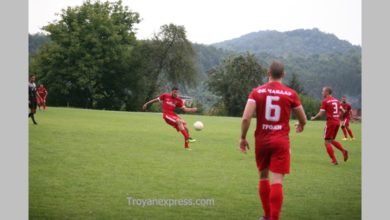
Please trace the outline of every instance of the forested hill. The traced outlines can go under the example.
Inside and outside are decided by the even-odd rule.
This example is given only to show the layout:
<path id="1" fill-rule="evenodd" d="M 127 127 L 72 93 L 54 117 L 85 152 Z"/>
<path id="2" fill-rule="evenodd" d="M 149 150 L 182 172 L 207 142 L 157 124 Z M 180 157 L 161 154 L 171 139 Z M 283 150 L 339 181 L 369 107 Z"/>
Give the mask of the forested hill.
<path id="1" fill-rule="evenodd" d="M 270 31 L 264 31 L 254 32 L 241 36 L 241 37 L 213 44 L 212 45 L 218 48 L 221 48 L 238 52 L 244 52 L 248 51 L 256 54 L 259 53 L 267 53 L 276 56 L 283 56 L 294 55 L 309 56 L 315 54 L 328 53 L 332 53 L 336 52 L 341 53 L 347 52 L 351 50 L 361 50 L 360 46 L 355 46 L 347 41 L 338 39 L 335 35 L 322 32 L 316 28 L 314 29 L 300 29 L 286 32 Z"/>
<path id="2" fill-rule="evenodd" d="M 361 47 L 352 44 L 347 41 L 338 39 L 335 35 L 322 32 L 317 29 L 304 30 L 303 28 L 297 30 L 284 32 L 272 31 L 261 31 L 247 34 L 235 39 L 223 41 L 211 45 L 218 48 L 241 53 L 249 52 L 255 54 L 261 64 L 267 66 L 274 59 L 282 60 L 285 64 L 288 79 L 293 73 L 297 75 L 304 86 L 305 92 L 309 95 L 321 100 L 321 88 L 324 86 L 330 86 L 334 89 L 336 97 L 346 96 L 355 108 L 361 108 L 361 79 L 362 75 L 361 66 Z"/>

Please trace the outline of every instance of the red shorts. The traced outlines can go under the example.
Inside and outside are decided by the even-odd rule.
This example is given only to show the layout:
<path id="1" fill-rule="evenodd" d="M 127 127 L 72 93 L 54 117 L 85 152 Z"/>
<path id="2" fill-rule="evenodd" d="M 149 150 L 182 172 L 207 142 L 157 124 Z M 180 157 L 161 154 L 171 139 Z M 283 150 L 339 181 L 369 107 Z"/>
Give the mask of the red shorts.
<path id="1" fill-rule="evenodd" d="M 342 126 L 349 127 L 350 118 L 349 120 L 349 118 L 345 118 L 342 122 Z"/>
<path id="2" fill-rule="evenodd" d="M 173 127 L 178 131 L 180 131 L 178 126 L 177 124 L 177 120 L 181 120 L 181 118 L 179 116 L 171 114 L 163 114 L 163 117 L 167 124 L 171 125 Z M 187 123 L 183 122 L 184 125 L 187 125 L 185 124 Z"/>
<path id="3" fill-rule="evenodd" d="M 261 171 L 268 168 L 271 172 L 277 173 L 286 174 L 290 173 L 290 155 L 291 153 L 289 140 L 278 140 L 273 142 L 265 143 L 260 143 L 260 141 L 256 141 L 256 146 L 255 153 L 256 163 L 259 171 Z"/>
<path id="4" fill-rule="evenodd" d="M 45 98 L 38 96 L 37 99 L 38 104 L 41 104 L 46 102 Z"/>
<path id="5" fill-rule="evenodd" d="M 332 139 L 332 140 L 336 138 L 340 125 L 341 124 L 335 123 L 327 123 L 327 124 L 324 130 L 324 139 Z"/>

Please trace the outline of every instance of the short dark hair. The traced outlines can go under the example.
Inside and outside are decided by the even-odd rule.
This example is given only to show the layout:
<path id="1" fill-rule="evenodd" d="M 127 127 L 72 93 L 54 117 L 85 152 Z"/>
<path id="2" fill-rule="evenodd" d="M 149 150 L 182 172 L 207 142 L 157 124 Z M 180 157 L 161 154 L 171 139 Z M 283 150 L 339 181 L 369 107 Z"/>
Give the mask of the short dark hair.
<path id="1" fill-rule="evenodd" d="M 171 91 L 178 90 L 180 89 L 176 86 L 173 86 L 171 90 Z"/>
<path id="2" fill-rule="evenodd" d="M 275 60 L 274 60 L 270 66 L 269 69 L 271 76 L 274 79 L 279 79 L 283 76 L 284 70 L 284 66 L 282 62 Z"/>
<path id="3" fill-rule="evenodd" d="M 323 88 L 328 91 L 329 94 L 332 94 L 332 90 L 331 87 L 330 87 L 327 86 Z"/>

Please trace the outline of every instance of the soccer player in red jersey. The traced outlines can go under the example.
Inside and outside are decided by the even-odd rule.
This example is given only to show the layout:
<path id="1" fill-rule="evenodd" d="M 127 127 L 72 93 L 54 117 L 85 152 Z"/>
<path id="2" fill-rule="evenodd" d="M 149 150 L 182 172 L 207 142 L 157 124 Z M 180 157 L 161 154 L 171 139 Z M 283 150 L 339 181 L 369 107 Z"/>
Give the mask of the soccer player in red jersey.
<path id="1" fill-rule="evenodd" d="M 306 123 L 306 116 L 298 95 L 294 90 L 282 84 L 282 79 L 284 76 L 284 65 L 278 61 L 273 61 L 268 71 L 269 82 L 252 90 L 248 98 L 242 118 L 240 148 L 241 152 L 245 153 L 249 146 L 246 137 L 250 124 L 253 113 L 256 112 L 257 122 L 255 134 L 255 156 L 260 178 L 258 186 L 258 191 L 264 213 L 262 220 L 278 220 L 280 215 L 283 201 L 283 196 L 282 183 L 285 174 L 289 174 L 290 170 L 290 146 L 289 135 L 290 129 L 289 124 L 291 109 L 297 117 L 296 132 L 298 133 L 302 132 Z M 271 181 L 268 179 L 271 175 Z"/>
<path id="2" fill-rule="evenodd" d="M 332 96 L 332 89 L 329 87 L 324 87 L 322 90 L 322 94 L 324 98 L 321 105 L 320 110 L 315 116 L 311 117 L 311 121 L 321 117 L 325 114 L 327 119 L 326 125 L 324 133 L 325 145 L 328 154 L 332 160 L 331 161 L 332 164 L 337 165 L 338 163 L 333 150 L 332 145 L 334 146 L 343 153 L 344 161 L 347 161 L 348 157 L 348 151 L 344 149 L 342 145 L 337 141 L 335 139 L 340 126 L 340 108 L 341 106 L 339 100 L 338 100 Z"/>
<path id="3" fill-rule="evenodd" d="M 142 106 L 145 111 L 148 105 L 157 102 L 162 102 L 163 118 L 166 122 L 168 124 L 175 128 L 178 132 L 180 131 L 184 137 L 184 147 L 186 150 L 190 150 L 189 145 L 190 142 L 195 142 L 196 140 L 190 137 L 188 128 L 185 121 L 178 116 L 175 112 L 176 108 L 180 108 L 185 112 L 196 112 L 198 108 L 187 108 L 184 104 L 183 100 L 178 97 L 178 93 L 179 89 L 177 87 L 173 87 L 171 93 L 165 93 L 156 98 L 151 100 L 147 102 Z"/>
<path id="4" fill-rule="evenodd" d="M 344 136 L 343 140 L 347 140 L 348 137 L 347 132 L 352 140 L 354 140 L 354 137 L 352 132 L 350 128 L 349 127 L 349 123 L 351 118 L 352 112 L 352 108 L 350 104 L 346 102 L 346 98 L 342 96 L 341 109 L 343 117 L 342 118 L 342 122 L 341 126 Z"/>
<path id="5" fill-rule="evenodd" d="M 41 82 L 39 89 L 38 87 L 37 91 L 38 97 L 37 95 L 38 106 L 39 110 L 41 110 L 41 106 L 43 106 L 43 110 L 46 110 L 46 98 L 48 94 L 47 90 Z"/>

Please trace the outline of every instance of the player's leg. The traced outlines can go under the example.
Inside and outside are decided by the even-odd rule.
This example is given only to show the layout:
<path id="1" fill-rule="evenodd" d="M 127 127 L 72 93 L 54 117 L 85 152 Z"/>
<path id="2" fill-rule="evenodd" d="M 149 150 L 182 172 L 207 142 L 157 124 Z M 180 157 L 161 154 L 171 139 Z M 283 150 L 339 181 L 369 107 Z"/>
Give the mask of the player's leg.
<path id="1" fill-rule="evenodd" d="M 270 202 L 270 187 L 269 174 L 269 170 L 267 169 L 263 169 L 263 170 L 259 172 L 260 178 L 258 186 L 258 191 L 260 199 L 262 204 L 264 216 L 263 215 L 263 219 L 270 219 L 271 215 Z"/>
<path id="2" fill-rule="evenodd" d="M 332 146 L 332 136 L 333 138 L 332 131 L 332 126 L 328 125 L 327 125 L 324 130 L 324 138 L 325 142 L 324 143 L 326 150 L 328 154 L 331 159 L 331 163 L 335 165 L 337 165 L 338 164 Z"/>
<path id="3" fill-rule="evenodd" d="M 179 118 L 178 117 L 176 121 L 177 125 L 177 126 L 179 130 L 182 134 L 184 138 L 184 146 L 185 148 L 189 148 L 189 134 L 188 134 L 186 129 L 185 129 L 183 121 Z"/>
<path id="4" fill-rule="evenodd" d="M 270 192 L 269 198 L 271 218 L 270 219 L 274 220 L 278 220 L 282 209 L 284 193 L 283 195 L 283 183 L 284 175 L 290 173 L 290 154 L 291 154 L 289 142 L 288 140 L 274 140 L 276 141 L 272 144 L 272 148 L 270 160 L 269 171 L 271 179 Z"/>
<path id="5" fill-rule="evenodd" d="M 344 161 L 347 161 L 348 157 L 348 151 L 346 151 L 340 143 L 341 142 L 339 142 L 335 140 L 336 138 L 339 127 L 339 125 L 336 125 L 332 126 L 332 131 L 330 136 L 331 142 L 332 145 L 336 147 L 336 148 L 342 152 L 344 159 Z"/>
<path id="6" fill-rule="evenodd" d="M 183 119 L 181 119 L 185 130 L 186 130 L 187 133 L 189 138 L 188 139 L 189 143 L 192 143 L 196 141 L 196 139 L 192 138 L 190 135 L 189 130 L 186 123 Z"/>
<path id="7" fill-rule="evenodd" d="M 341 127 L 343 132 L 344 136 L 343 140 L 347 140 L 348 136 L 347 134 L 347 130 L 345 126 L 345 122 L 346 118 L 343 122 Z"/>
<path id="8" fill-rule="evenodd" d="M 284 174 L 279 173 L 275 173 L 270 171 L 271 181 L 270 191 L 269 198 L 271 214 L 271 219 L 274 220 L 279 220 L 280 215 L 283 203 L 283 182 Z"/>
<path id="9" fill-rule="evenodd" d="M 37 125 L 37 121 L 36 123 L 34 115 L 35 114 L 37 106 L 37 103 L 35 99 L 35 101 L 33 100 L 31 101 L 30 102 L 30 111 L 29 118 L 30 116 L 32 120 L 35 125 Z"/>
<path id="10" fill-rule="evenodd" d="M 270 192 L 269 169 L 268 169 L 270 162 L 270 157 L 271 155 L 269 150 L 261 141 L 257 140 L 255 142 L 255 154 L 256 164 L 258 169 L 259 175 L 258 192 L 263 209 L 263 217 L 260 219 L 266 220 L 270 219 L 271 213 L 270 203 L 269 198 Z"/>
<path id="11" fill-rule="evenodd" d="M 350 130 L 349 124 L 349 120 L 347 120 L 346 123 L 346 129 L 352 141 L 353 139 L 354 141 L 354 136 L 351 129 Z"/>
<path id="12" fill-rule="evenodd" d="M 43 109 L 45 112 L 46 108 L 46 99 L 43 99 Z"/>

